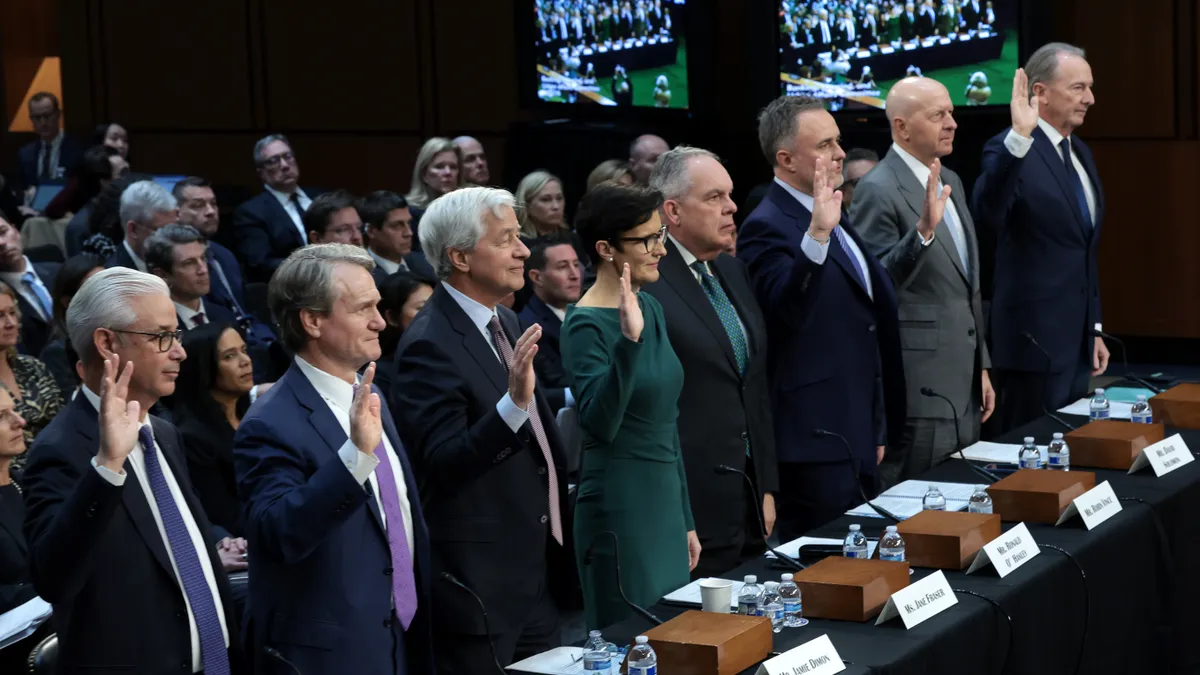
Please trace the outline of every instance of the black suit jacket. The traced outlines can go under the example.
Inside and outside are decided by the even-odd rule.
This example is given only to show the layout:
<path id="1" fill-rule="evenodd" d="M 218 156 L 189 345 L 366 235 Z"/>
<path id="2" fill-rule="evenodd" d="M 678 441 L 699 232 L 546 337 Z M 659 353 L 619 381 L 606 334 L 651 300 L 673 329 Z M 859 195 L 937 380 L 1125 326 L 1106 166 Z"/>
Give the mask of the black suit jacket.
<path id="1" fill-rule="evenodd" d="M 105 262 L 105 268 L 122 267 L 138 270 L 139 269 L 134 259 L 121 241 L 115 242 L 115 249 Z"/>
<path id="2" fill-rule="evenodd" d="M 20 293 L 21 289 L 11 286 L 17 295 L 17 303 L 21 316 L 20 342 L 17 350 L 23 354 L 38 357 L 49 341 L 53 330 L 53 320 L 48 321 L 42 318 L 40 314 Z M 46 289 L 52 294 L 56 276 L 61 264 L 54 262 L 32 263 L 34 271 L 41 280 Z"/>
<path id="3" fill-rule="evenodd" d="M 16 496 L 16 500 L 0 499 L 0 509 L 4 509 L 0 516 L 0 613 L 6 612 L 33 598 L 36 594 L 29 577 L 29 550 L 24 533 L 19 526 L 14 529 L 13 524 L 18 524 L 24 519 L 24 510 L 23 501 L 18 490 L 6 490 L 8 494 Z M 22 482 L 22 477 L 17 473 L 11 477 L 19 486 Z"/>
<path id="4" fill-rule="evenodd" d="M 535 323 L 541 325 L 543 331 L 538 343 L 538 351 L 534 362 L 535 370 L 540 384 L 544 387 L 550 408 L 556 412 L 565 406 L 565 389 L 570 386 L 570 378 L 563 367 L 560 344 L 562 322 L 544 302 L 534 295 L 529 300 L 518 316 L 522 324 L 522 331 Z"/>
<path id="5" fill-rule="evenodd" d="M 667 243 L 667 254 L 660 262 L 660 279 L 642 288 L 658 300 L 664 311 L 670 342 L 687 375 L 679 402 L 678 428 L 697 534 L 705 548 L 733 548 L 740 552 L 745 535 L 747 490 L 741 476 L 716 474 L 713 467 L 723 464 L 747 470 L 746 444 L 749 440 L 756 488 L 755 508 L 761 509 L 761 492 L 778 492 L 779 487 L 767 363 L 767 328 L 744 263 L 723 253 L 709 265 L 736 310 L 748 336 L 749 358 L 744 374 L 739 372 L 732 343 L 707 295 L 673 241 Z"/>
<path id="6" fill-rule="evenodd" d="M 430 264 L 422 253 L 417 251 L 413 251 L 403 259 L 408 267 L 408 271 L 415 275 L 432 281 L 437 279 L 435 272 Z M 372 271 L 372 275 L 377 285 L 381 285 L 382 283 L 389 275 L 381 266 L 377 265 Z"/>
<path id="7" fill-rule="evenodd" d="M 157 675 L 168 672 L 190 672 L 192 655 L 189 625 L 183 593 L 174 573 L 165 544 L 131 463 L 125 462 L 126 483 L 118 488 L 105 480 L 91 464 L 99 445 L 97 413 L 85 396 L 79 395 L 44 429 L 31 449 L 24 477 L 26 508 L 25 533 L 30 546 L 32 578 L 38 594 L 53 605 L 59 644 L 58 671 L 61 675 L 100 671 Z M 207 551 L 224 609 L 231 644 L 230 659 L 234 673 L 245 672 L 228 582 L 215 548 L 216 537 L 192 487 L 184 459 L 182 437 L 172 425 L 151 416 L 151 422 L 161 454 L 177 480 L 187 506 L 194 517 L 205 541 L 212 542 Z"/>
<path id="8" fill-rule="evenodd" d="M 38 165 L 42 148 L 42 142 L 39 138 L 21 147 L 18 153 L 18 163 L 20 186 L 21 189 L 42 183 L 38 169 Z M 59 175 L 55 175 L 54 182 L 61 182 L 65 177 L 67 173 L 73 173 L 82 159 L 86 146 L 71 135 L 64 133 L 59 149 L 59 159 L 58 163 Z"/>
<path id="9" fill-rule="evenodd" d="M 210 300 L 203 303 L 204 313 L 208 323 L 222 323 L 237 326 L 235 314 L 229 309 L 215 302 Z M 185 331 L 191 328 L 185 324 L 183 318 L 177 313 L 178 328 Z"/>
<path id="10" fill-rule="evenodd" d="M 266 190 L 239 206 L 233 216 L 235 252 L 246 267 L 251 281 L 268 283 L 274 271 L 291 252 L 307 243 L 289 214 L 274 195 Z M 301 188 L 309 199 L 314 199 L 320 194 L 320 190 Z"/>
<path id="11" fill-rule="evenodd" d="M 556 465 L 548 468 L 528 422 L 514 434 L 495 408 L 507 390 L 507 375 L 492 348 L 447 290 L 441 284 L 403 335 L 396 354 L 396 378 L 392 390 L 399 433 L 413 463 L 432 544 L 434 577 L 448 571 L 477 592 L 489 611 L 492 632 L 500 634 L 519 629 L 547 584 L 561 607 L 575 584 L 566 499 L 567 484 L 562 447 L 552 413 L 540 388 L 534 394 Z M 445 582 L 434 585 L 434 630 L 460 634 L 485 635 L 484 623 L 473 598 Z M 566 532 L 563 547 L 553 540 L 548 519 L 547 470 L 558 471 L 559 502 Z M 496 309 L 510 341 L 520 334 L 517 316 L 503 306 Z"/>
<path id="12" fill-rule="evenodd" d="M 235 430 L 223 419 L 215 421 L 186 408 L 177 407 L 175 411 L 178 428 L 183 438 L 188 471 L 198 497 L 212 523 L 226 530 L 231 536 L 240 537 L 245 535 L 241 517 L 233 459 L 233 449 Z"/>

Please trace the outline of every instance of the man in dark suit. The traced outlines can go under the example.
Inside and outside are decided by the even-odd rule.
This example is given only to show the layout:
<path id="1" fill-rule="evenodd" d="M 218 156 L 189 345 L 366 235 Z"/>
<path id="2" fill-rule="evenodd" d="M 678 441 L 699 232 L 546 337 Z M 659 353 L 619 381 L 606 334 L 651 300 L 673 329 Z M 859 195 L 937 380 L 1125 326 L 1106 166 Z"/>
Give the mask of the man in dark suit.
<path id="1" fill-rule="evenodd" d="M 28 113 L 38 139 L 20 148 L 18 152 L 18 163 L 20 187 L 25 189 L 45 183 L 61 183 L 69 172 L 74 170 L 81 160 L 85 148 L 83 144 L 60 129 L 61 110 L 57 96 L 48 92 L 39 92 L 30 97 Z"/>
<path id="2" fill-rule="evenodd" d="M 526 247 L 521 243 L 512 195 L 502 190 L 474 187 L 453 191 L 434 201 L 421 219 L 422 246 L 443 281 L 400 339 L 396 359 L 396 375 L 391 398 L 398 407 L 401 434 L 420 477 L 421 498 L 430 527 L 435 575 L 450 573 L 480 596 L 489 613 L 490 638 L 475 598 L 449 581 L 437 583 L 434 589 L 434 647 L 440 673 L 476 675 L 494 669 L 489 639 L 502 666 L 560 645 L 559 610 L 575 587 L 575 563 L 566 522 L 566 485 L 563 453 L 553 414 L 537 384 L 532 360 L 543 329 L 535 325 L 521 333 L 516 315 L 499 304 L 503 298 L 522 287 Z"/>
<path id="3" fill-rule="evenodd" d="M 983 18 L 983 13 L 982 8 L 984 3 L 980 0 L 968 0 L 961 5 L 961 15 L 964 29 L 969 30 L 977 30 L 979 25 Z"/>
<path id="4" fill-rule="evenodd" d="M 732 179 L 717 157 L 706 150 L 680 146 L 660 156 L 649 184 L 663 194 L 662 220 L 670 229 L 666 255 L 659 263 L 660 279 L 643 288 L 662 304 L 670 342 L 687 375 L 679 402 L 678 429 L 696 528 L 704 553 L 692 575 L 698 577 L 720 575 L 761 550 L 760 507 L 768 535 L 775 525 L 775 497 L 779 488 L 767 369 L 767 330 L 744 264 L 723 252 L 733 245 L 735 233 Z M 728 465 L 751 474 L 755 487 L 753 496 L 740 476 L 714 472 L 717 465 Z"/>
<path id="5" fill-rule="evenodd" d="M 307 246 L 288 257 L 271 282 L 270 301 L 288 348 L 297 355 L 286 375 L 253 406 L 238 429 L 233 452 L 248 538 L 254 543 L 255 571 L 250 580 L 251 654 L 263 672 L 286 672 L 276 653 L 304 673 L 356 672 L 366 675 L 433 675 L 431 656 L 429 539 L 406 449 L 379 392 L 372 385 L 374 366 L 370 365 L 360 383 L 355 372 L 380 356 L 378 336 L 385 324 L 376 307 L 380 298 L 369 272 L 374 262 L 359 248 L 337 244 Z"/>
<path id="6" fill-rule="evenodd" d="M 170 297 L 175 307 L 180 330 L 189 330 L 211 322 L 236 324 L 233 312 L 218 304 L 204 301 L 210 292 L 211 280 L 207 263 L 207 243 L 202 235 L 192 226 L 177 224 L 170 224 L 158 230 L 146 240 L 144 248 L 146 263 L 151 272 L 165 281 L 170 291 Z"/>
<path id="7" fill-rule="evenodd" d="M 74 298 L 66 318 L 70 338 L 84 366 L 83 389 L 37 438 L 24 475 L 27 509 L 24 529 L 30 546 L 33 583 L 39 595 L 52 603 L 59 642 L 58 672 L 65 674 L 117 670 L 148 675 L 170 672 L 219 674 L 245 672 L 224 567 L 234 562 L 218 553 L 217 539 L 189 480 L 180 433 L 171 424 L 142 413 L 173 391 L 184 352 L 179 343 L 174 310 L 162 280 L 130 269 L 114 268 L 92 276 Z"/>
<path id="8" fill-rule="evenodd" d="M 978 242 L 963 186 L 958 176 L 939 161 L 952 151 L 956 126 L 948 90 L 934 79 L 905 77 L 889 90 L 886 108 L 894 143 L 879 167 L 859 181 L 849 218 L 874 255 L 878 256 L 898 290 L 901 334 L 907 385 L 907 414 L 904 445 L 888 456 L 882 469 L 887 483 L 922 474 L 957 449 L 978 441 L 980 426 L 993 412 L 995 398 L 989 375 L 990 360 L 984 338 L 984 324 L 979 281 Z M 922 395 L 927 387 L 951 400 Z"/>
<path id="9" fill-rule="evenodd" d="M 1110 352 L 1094 331 L 1102 330 L 1097 261 L 1097 251 L 1104 214 L 1104 194 L 1090 150 L 1074 135 L 1094 102 L 1092 73 L 1081 49 L 1061 43 L 1050 43 L 1038 49 L 1014 78 L 1011 129 L 992 138 L 984 147 L 982 170 L 974 189 L 973 212 L 997 233 L 996 265 L 990 329 L 998 393 L 999 425 L 1006 430 L 1041 416 L 1043 406 L 1054 409 L 1087 392 L 1090 377 L 1106 371 Z"/>
<path id="10" fill-rule="evenodd" d="M 772 397 L 781 490 L 778 501 L 779 537 L 785 541 L 833 519 L 860 500 L 859 486 L 869 494 L 876 492 L 877 470 L 887 446 L 897 446 L 905 419 L 904 376 L 900 353 L 896 297 L 889 276 L 841 214 L 841 194 L 833 190 L 842 181 L 838 125 L 818 98 L 782 97 L 768 105 L 759 116 L 759 140 L 776 176 L 767 196 L 741 226 L 737 255 L 746 263 L 767 323 Z M 840 435 L 848 442 L 850 455 L 840 438 L 815 436 L 817 428 Z"/>
<path id="11" fill-rule="evenodd" d="M 236 243 L 236 253 L 245 265 L 252 281 L 267 282 L 274 271 L 292 251 L 308 243 L 302 216 L 319 192 L 311 189 L 305 190 L 299 186 L 300 172 L 298 161 L 286 137 L 280 134 L 273 134 L 258 140 L 253 151 L 258 176 L 264 183 L 264 192 L 240 205 L 233 215 L 234 239 Z"/>
<path id="12" fill-rule="evenodd" d="M 523 326 L 539 325 L 542 330 L 534 365 L 538 380 L 546 392 L 547 400 L 553 412 L 575 404 L 570 388 L 570 379 L 563 368 L 560 344 L 561 329 L 567 305 L 579 301 L 582 288 L 582 268 L 577 254 L 571 241 L 563 237 L 553 236 L 538 240 L 525 262 L 526 273 L 533 288 L 533 295 L 519 314 Z"/>
<path id="13" fill-rule="evenodd" d="M 17 305 L 21 315 L 21 329 L 18 350 L 24 354 L 38 356 L 48 341 L 53 328 L 53 304 L 51 293 L 60 264 L 51 262 L 33 264 L 24 254 L 19 231 L 0 216 L 0 281 L 8 285 L 17 295 Z"/>
<path id="14" fill-rule="evenodd" d="M 913 2 L 907 2 L 904 7 L 904 11 L 900 16 L 900 28 L 901 38 L 905 43 L 918 37 L 917 27 L 918 25 L 918 17 Z"/>
<path id="15" fill-rule="evenodd" d="M 365 225 L 364 234 L 368 251 L 377 264 L 373 273 L 378 284 L 387 276 L 399 271 L 407 271 L 432 281 L 436 275 L 423 254 L 413 250 L 412 216 L 405 198 L 393 192 L 380 190 L 373 192 L 358 201 L 356 205 L 358 214 Z"/>
<path id="16" fill-rule="evenodd" d="M 171 194 L 152 180 L 142 180 L 131 184 L 120 195 L 119 215 L 122 226 L 123 241 L 118 244 L 115 251 L 105 263 L 106 267 L 125 267 L 149 273 L 144 257 L 144 242 L 158 229 L 178 220 L 177 202 Z"/>

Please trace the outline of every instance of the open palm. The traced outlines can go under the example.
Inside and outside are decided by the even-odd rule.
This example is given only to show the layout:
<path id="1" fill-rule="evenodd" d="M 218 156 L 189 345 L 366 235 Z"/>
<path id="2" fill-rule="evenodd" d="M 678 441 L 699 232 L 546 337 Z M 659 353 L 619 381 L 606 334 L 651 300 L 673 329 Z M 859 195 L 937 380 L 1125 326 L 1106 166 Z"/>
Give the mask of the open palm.
<path id="1" fill-rule="evenodd" d="M 127 362 L 117 377 L 119 358 L 114 354 L 105 359 L 104 376 L 101 385 L 99 415 L 100 451 L 98 461 L 114 471 L 120 471 L 120 467 L 137 444 L 141 417 L 139 401 L 129 399 L 129 384 L 134 367 L 132 362 Z"/>

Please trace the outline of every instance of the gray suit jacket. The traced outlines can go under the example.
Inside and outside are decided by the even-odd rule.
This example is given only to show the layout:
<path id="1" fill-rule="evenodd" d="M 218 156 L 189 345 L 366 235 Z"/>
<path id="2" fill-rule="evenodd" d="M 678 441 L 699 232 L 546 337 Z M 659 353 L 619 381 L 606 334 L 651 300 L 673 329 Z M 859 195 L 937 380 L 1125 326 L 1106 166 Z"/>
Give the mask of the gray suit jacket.
<path id="1" fill-rule="evenodd" d="M 977 437 L 981 384 L 980 370 L 991 367 L 985 341 L 979 281 L 978 242 L 962 182 L 952 170 L 942 167 L 942 182 L 951 187 L 951 197 L 966 235 L 970 274 L 964 270 L 950 230 L 944 219 L 937 225 L 933 242 L 926 247 L 915 227 L 922 213 L 925 189 L 893 148 L 856 186 L 850 211 L 850 221 L 874 254 L 878 256 L 894 282 L 899 300 L 900 333 L 907 386 L 908 417 L 913 418 L 953 419 L 949 406 L 941 399 L 922 396 L 921 389 L 927 386 L 952 400 L 964 425 L 965 441 Z"/>

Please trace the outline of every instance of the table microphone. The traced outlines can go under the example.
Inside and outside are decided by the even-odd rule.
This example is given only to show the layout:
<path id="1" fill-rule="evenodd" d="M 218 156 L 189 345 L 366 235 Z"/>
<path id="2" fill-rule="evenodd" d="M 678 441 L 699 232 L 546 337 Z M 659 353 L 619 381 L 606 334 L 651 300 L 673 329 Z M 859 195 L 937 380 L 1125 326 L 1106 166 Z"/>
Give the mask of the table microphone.
<path id="1" fill-rule="evenodd" d="M 764 546 L 780 560 L 788 564 L 798 571 L 807 567 L 795 559 L 780 552 L 770 545 L 761 509 L 755 503 L 754 508 L 760 527 L 760 532 Z M 743 471 L 728 465 L 716 465 L 713 470 L 719 474 L 738 474 L 743 478 L 754 499 L 758 500 L 758 494 L 749 475 Z"/>
<path id="2" fill-rule="evenodd" d="M 480 608 L 491 654 L 498 673 L 502 675 L 507 675 L 505 669 L 501 666 L 497 656 L 491 630 L 485 605 L 479 596 L 468 586 L 456 578 L 453 574 L 443 571 L 440 575 L 441 579 L 456 586 L 472 596 Z"/>
<path id="3" fill-rule="evenodd" d="M 923 396 L 940 398 L 950 406 L 954 417 L 954 424 L 956 435 L 956 439 L 955 448 L 960 458 L 971 468 L 977 473 L 982 476 L 993 482 L 999 481 L 998 477 L 985 469 L 978 467 L 967 460 L 959 442 L 961 438 L 957 410 L 951 399 L 941 394 L 929 387 L 921 387 L 920 392 Z"/>
<path id="4" fill-rule="evenodd" d="M 849 461 L 849 465 L 853 474 L 855 484 L 864 502 L 879 514 L 896 522 L 901 522 L 903 519 L 897 516 L 886 509 L 873 504 L 867 496 L 863 488 L 857 472 L 855 469 L 855 461 L 853 456 L 851 447 L 847 439 L 841 434 L 818 428 L 813 430 L 813 436 L 818 438 L 825 437 L 832 437 L 838 439 L 846 450 Z"/>
<path id="5" fill-rule="evenodd" d="M 1038 341 L 1033 337 L 1029 331 L 1022 331 L 1021 335 L 1034 346 L 1046 358 L 1046 366 L 1043 375 L 1044 376 L 1042 388 L 1042 411 L 1049 417 L 1071 431 L 1077 430 L 1077 427 L 1067 422 L 1049 409 L 1048 405 L 1049 397 L 1048 391 L 1050 371 L 1052 367 L 1052 358 L 1046 349 L 1042 347 Z"/>
<path id="6" fill-rule="evenodd" d="M 263 649 L 266 654 L 288 666 L 295 675 L 302 675 L 302 671 L 296 666 L 282 655 L 282 653 L 276 648 L 269 646 L 264 646 Z"/>
<path id="7" fill-rule="evenodd" d="M 614 531 L 605 531 L 598 534 L 585 553 L 584 566 L 590 566 L 594 559 L 594 550 L 601 536 L 611 536 L 614 544 L 614 557 L 617 586 L 621 597 L 626 605 L 655 625 L 662 625 L 664 622 L 644 608 L 632 602 L 627 596 L 623 586 L 620 564 L 619 547 L 619 540 Z"/>
<path id="8" fill-rule="evenodd" d="M 1128 364 L 1126 347 L 1123 341 L 1111 335 L 1099 330 L 1094 330 L 1095 335 L 1112 342 L 1121 348 L 1122 362 L 1124 369 L 1124 379 L 1140 385 L 1150 390 L 1156 394 L 1163 393 L 1162 388 L 1152 384 L 1140 377 L 1130 373 Z"/>

